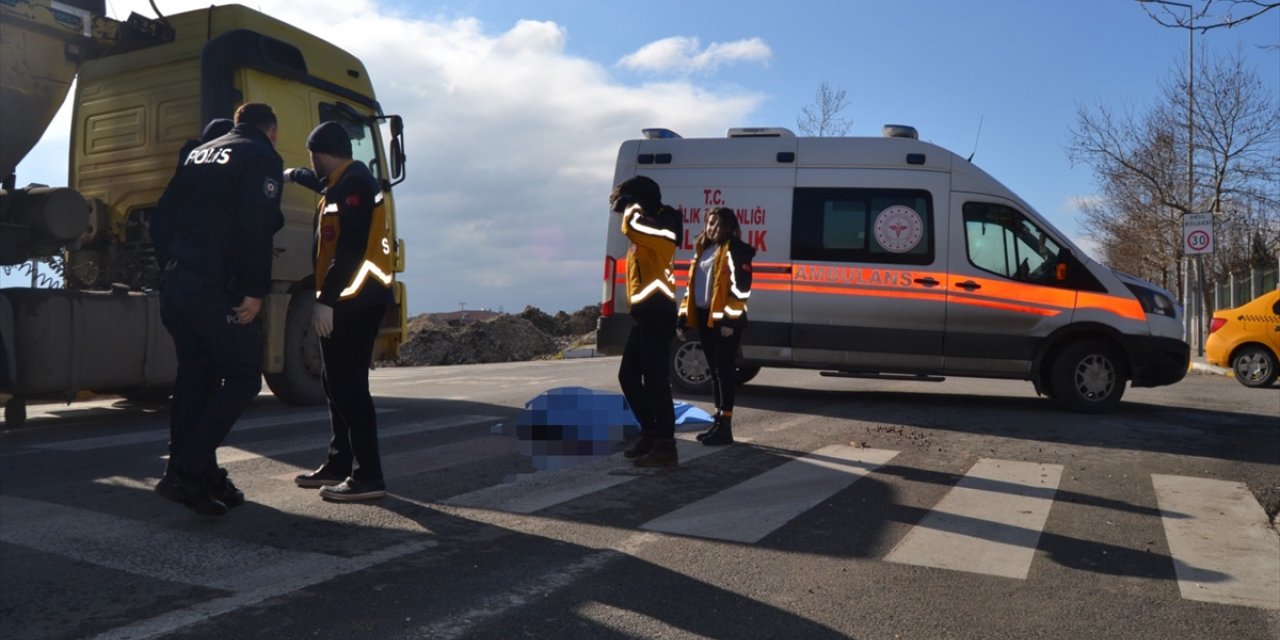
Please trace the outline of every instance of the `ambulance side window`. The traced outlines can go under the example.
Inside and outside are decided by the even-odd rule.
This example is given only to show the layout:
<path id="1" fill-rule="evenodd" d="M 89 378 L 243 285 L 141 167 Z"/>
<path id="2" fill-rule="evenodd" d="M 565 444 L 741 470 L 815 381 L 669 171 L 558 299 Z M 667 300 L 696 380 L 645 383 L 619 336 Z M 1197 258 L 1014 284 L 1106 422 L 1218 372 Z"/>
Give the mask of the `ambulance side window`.
<path id="1" fill-rule="evenodd" d="M 934 259 L 934 245 L 932 199 L 928 191 L 897 189 L 863 189 L 799 188 L 795 190 L 793 205 L 792 259 L 805 260 L 894 264 L 931 264 Z"/>
<path id="2" fill-rule="evenodd" d="M 999 276 L 1019 281 L 1039 284 L 1058 285 L 1057 266 L 1066 258 L 1066 252 L 1042 229 L 1019 211 L 1000 204 L 968 202 L 963 208 L 968 259 L 974 266 Z"/>

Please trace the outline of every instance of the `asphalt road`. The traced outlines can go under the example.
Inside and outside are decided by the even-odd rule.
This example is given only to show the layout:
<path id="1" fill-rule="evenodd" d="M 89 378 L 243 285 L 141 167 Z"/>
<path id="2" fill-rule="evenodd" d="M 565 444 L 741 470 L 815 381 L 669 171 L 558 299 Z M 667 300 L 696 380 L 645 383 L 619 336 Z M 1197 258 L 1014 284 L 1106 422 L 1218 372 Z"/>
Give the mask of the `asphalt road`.
<path id="1" fill-rule="evenodd" d="M 250 502 L 222 518 L 199 517 L 152 494 L 167 440 L 164 408 L 104 401 L 32 407 L 26 427 L 0 433 L 0 638 L 51 638 L 1260 638 L 1280 638 L 1280 538 L 1268 519 L 1280 506 L 1280 389 L 1250 390 L 1223 376 L 1193 375 L 1171 388 L 1131 389 L 1117 411 L 1100 417 L 1064 413 L 1033 393 L 1029 383 L 955 379 L 937 383 L 834 379 L 803 371 L 766 370 L 740 392 L 733 447 L 703 448 L 684 430 L 679 470 L 634 473 L 617 454 L 590 457 L 567 469 L 543 469 L 572 459 L 530 457 L 512 428 L 525 402 L 546 389 L 573 385 L 614 392 L 616 358 L 384 370 L 373 372 L 390 496 L 369 504 L 329 504 L 290 479 L 322 462 L 329 431 L 323 410 L 283 406 L 268 394 L 258 398 L 219 453 Z"/>

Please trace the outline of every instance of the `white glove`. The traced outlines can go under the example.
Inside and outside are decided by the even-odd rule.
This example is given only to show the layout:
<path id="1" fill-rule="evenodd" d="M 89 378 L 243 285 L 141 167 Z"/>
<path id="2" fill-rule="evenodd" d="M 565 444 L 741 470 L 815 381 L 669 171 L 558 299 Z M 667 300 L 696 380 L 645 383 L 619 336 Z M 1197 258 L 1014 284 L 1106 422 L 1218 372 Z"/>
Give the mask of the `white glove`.
<path id="1" fill-rule="evenodd" d="M 331 306 L 316 302 L 314 306 L 311 322 L 313 330 L 320 338 L 328 338 L 332 332 L 333 328 L 333 319 L 334 311 Z"/>
<path id="2" fill-rule="evenodd" d="M 726 338 L 732 337 L 734 333 L 734 328 L 727 326 L 721 326 L 720 331 L 721 335 Z"/>

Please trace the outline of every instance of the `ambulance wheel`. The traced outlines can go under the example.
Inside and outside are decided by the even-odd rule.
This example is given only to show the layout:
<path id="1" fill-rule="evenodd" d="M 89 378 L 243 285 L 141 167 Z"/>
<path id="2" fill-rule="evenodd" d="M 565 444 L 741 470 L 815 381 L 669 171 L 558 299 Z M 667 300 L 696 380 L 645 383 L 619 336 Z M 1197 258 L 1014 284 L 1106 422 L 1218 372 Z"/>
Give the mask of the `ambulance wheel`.
<path id="1" fill-rule="evenodd" d="M 277 398 L 289 405 L 302 406 L 320 405 L 326 402 L 322 379 L 322 362 L 319 340 L 312 331 L 311 320 L 314 298 L 310 291 L 304 291 L 292 295 L 287 314 L 285 332 L 283 369 L 279 372 L 265 374 L 266 383 Z"/>
<path id="2" fill-rule="evenodd" d="M 13 429 L 22 427 L 25 423 L 27 418 L 27 405 L 24 398 L 13 396 L 6 400 L 4 406 L 5 428 Z"/>
<path id="3" fill-rule="evenodd" d="M 1051 367 L 1050 386 L 1050 397 L 1066 409 L 1083 413 L 1099 413 L 1110 409 L 1119 402 L 1125 391 L 1126 378 L 1123 366 L 1113 349 L 1099 341 L 1087 340 L 1066 345 L 1056 356 Z"/>
<path id="4" fill-rule="evenodd" d="M 670 351 L 669 376 L 673 388 L 684 393 L 707 395 L 712 393 L 712 384 L 709 366 L 700 342 L 695 338 L 683 341 L 678 335 L 673 341 Z"/>
<path id="5" fill-rule="evenodd" d="M 681 392 L 709 396 L 712 392 L 712 384 L 709 367 L 699 341 L 695 339 L 683 341 L 678 337 L 672 342 L 669 376 L 673 387 Z M 743 385 L 753 379 L 760 371 L 760 366 L 738 366 L 736 370 L 736 385 Z"/>
<path id="6" fill-rule="evenodd" d="M 1257 345 L 1248 345 L 1241 348 L 1232 356 L 1231 365 L 1235 379 L 1243 385 L 1252 388 L 1263 388 L 1271 385 L 1277 379 L 1277 359 L 1269 350 Z"/>

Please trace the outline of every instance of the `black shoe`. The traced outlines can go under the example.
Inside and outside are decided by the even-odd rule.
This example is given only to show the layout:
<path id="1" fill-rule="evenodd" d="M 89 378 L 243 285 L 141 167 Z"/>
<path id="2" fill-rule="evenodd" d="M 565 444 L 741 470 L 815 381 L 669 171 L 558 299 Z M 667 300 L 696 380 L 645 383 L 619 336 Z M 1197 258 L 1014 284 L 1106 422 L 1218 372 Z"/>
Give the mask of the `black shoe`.
<path id="1" fill-rule="evenodd" d="M 642 434 L 633 446 L 624 451 L 624 457 L 628 459 L 636 459 L 641 457 L 653 450 L 655 443 L 654 439 L 646 434 Z"/>
<path id="2" fill-rule="evenodd" d="M 643 455 L 636 458 L 634 462 L 634 467 L 649 468 L 672 468 L 678 466 L 678 455 L 674 439 L 657 440 L 650 451 Z"/>
<path id="3" fill-rule="evenodd" d="M 700 440 L 703 445 L 708 446 L 720 446 L 734 443 L 731 424 L 731 417 L 722 417 L 719 423 L 705 437 Z"/>
<path id="4" fill-rule="evenodd" d="M 696 436 L 697 441 L 702 442 L 713 434 L 719 428 L 722 416 L 718 411 L 714 417 L 713 424 L 705 431 Z"/>
<path id="5" fill-rule="evenodd" d="M 344 474 L 339 475 L 322 466 L 314 471 L 309 473 L 299 475 L 295 477 L 295 482 L 299 487 L 308 488 L 317 488 L 341 484 L 348 477 Z"/>
<path id="6" fill-rule="evenodd" d="M 224 503 L 229 508 L 239 507 L 245 503 L 245 496 L 243 492 L 234 485 L 225 469 L 218 469 L 222 478 L 221 482 L 216 484 L 210 493 L 211 497 Z"/>
<path id="7" fill-rule="evenodd" d="M 155 492 L 166 499 L 182 504 L 193 511 L 205 515 L 221 516 L 227 514 L 227 505 L 211 496 L 211 487 L 199 483 L 179 473 L 174 473 L 165 476 L 155 487 Z"/>
<path id="8" fill-rule="evenodd" d="M 321 497 L 327 500 L 342 501 L 354 501 L 380 498 L 386 495 L 385 483 L 381 481 L 358 481 L 353 478 L 348 478 L 339 484 L 322 487 L 319 492 Z"/>

